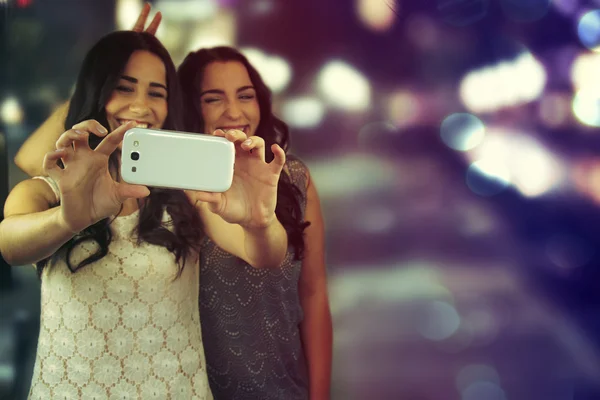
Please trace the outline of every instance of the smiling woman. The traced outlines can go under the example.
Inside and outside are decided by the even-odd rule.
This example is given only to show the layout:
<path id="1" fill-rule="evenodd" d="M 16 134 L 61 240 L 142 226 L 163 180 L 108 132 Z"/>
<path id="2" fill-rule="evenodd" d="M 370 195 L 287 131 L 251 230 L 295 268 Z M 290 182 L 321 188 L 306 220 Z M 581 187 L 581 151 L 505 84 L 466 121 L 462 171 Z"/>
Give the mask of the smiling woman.
<path id="1" fill-rule="evenodd" d="M 101 39 L 86 55 L 65 120 L 67 131 L 58 138 L 55 151 L 45 154 L 44 168 L 49 176 L 22 181 L 11 192 L 5 204 L 5 218 L 0 224 L 0 252 L 13 266 L 36 262 L 42 281 L 40 332 L 29 399 L 41 399 L 109 397 L 128 398 L 212 398 L 207 380 L 197 304 L 198 293 L 197 280 L 198 244 L 202 236 L 202 227 L 196 210 L 183 192 L 151 189 L 121 183 L 117 173 L 120 160 L 119 146 L 126 130 L 134 126 L 133 121 L 159 128 L 179 128 L 179 95 L 174 66 L 166 50 L 152 35 L 133 32 L 116 32 Z"/>
<path id="2" fill-rule="evenodd" d="M 130 121 L 135 121 L 138 128 L 161 128 L 167 116 L 167 98 L 168 88 L 166 82 L 166 73 L 164 64 L 158 56 L 148 51 L 136 51 L 131 56 L 125 68 L 117 86 L 105 107 L 108 124 L 112 130 Z"/>
<path id="3" fill-rule="evenodd" d="M 260 112 L 255 89 L 247 71 L 243 64 L 233 61 L 215 62 L 207 65 L 202 76 L 200 99 L 202 116 L 205 122 L 204 130 L 209 133 L 217 129 L 227 130 L 236 129 L 244 131 L 248 136 L 252 136 L 256 133 L 260 120 Z"/>
<path id="4" fill-rule="evenodd" d="M 276 215 L 288 234 L 288 253 L 278 269 L 259 271 L 217 243 L 238 240 L 223 221 L 216 221 L 200 206 L 201 216 L 206 228 L 206 237 L 202 243 L 200 258 L 200 309 L 210 385 L 215 399 L 291 399 L 329 399 L 331 370 L 332 324 L 328 301 L 326 270 L 324 256 L 324 229 L 318 194 L 305 163 L 290 155 L 277 183 Z M 242 129 L 251 139 L 262 138 L 266 144 L 264 151 L 267 161 L 276 157 L 274 149 L 288 150 L 290 134 L 287 125 L 272 113 L 271 92 L 258 72 L 245 56 L 232 47 L 214 47 L 190 53 L 178 69 L 178 76 L 183 90 L 186 109 L 187 130 L 198 132 L 211 132 L 216 129 Z M 236 171 L 245 167 L 236 161 Z"/>

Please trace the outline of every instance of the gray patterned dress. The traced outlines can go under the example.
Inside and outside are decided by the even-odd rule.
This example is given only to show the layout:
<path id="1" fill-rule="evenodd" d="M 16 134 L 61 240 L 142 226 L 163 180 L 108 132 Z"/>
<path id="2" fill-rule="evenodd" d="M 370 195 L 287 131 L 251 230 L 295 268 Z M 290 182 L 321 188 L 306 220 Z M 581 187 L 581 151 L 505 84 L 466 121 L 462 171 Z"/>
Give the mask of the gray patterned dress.
<path id="1" fill-rule="evenodd" d="M 293 252 L 289 250 L 282 268 L 266 270 L 254 268 L 242 260 L 224 251 L 209 239 L 205 237 L 201 254 L 199 307 L 202 323 L 202 332 L 210 386 L 216 400 L 272 399 L 308 399 L 308 384 L 307 371 L 300 334 L 299 325 L 303 317 L 298 290 L 301 262 L 293 259 Z M 308 173 L 305 165 L 295 157 L 288 156 L 287 166 L 293 182 L 302 192 L 302 210 L 305 210 Z"/>

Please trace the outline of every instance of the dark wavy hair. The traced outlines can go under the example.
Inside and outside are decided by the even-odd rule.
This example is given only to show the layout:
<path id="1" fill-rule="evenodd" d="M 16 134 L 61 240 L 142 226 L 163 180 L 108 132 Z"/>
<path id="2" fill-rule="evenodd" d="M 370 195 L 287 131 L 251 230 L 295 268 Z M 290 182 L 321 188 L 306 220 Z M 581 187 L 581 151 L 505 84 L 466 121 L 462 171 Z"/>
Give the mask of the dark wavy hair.
<path id="1" fill-rule="evenodd" d="M 136 51 L 148 51 L 159 57 L 165 65 L 166 72 L 168 113 L 162 129 L 183 130 L 181 93 L 174 64 L 167 50 L 153 35 L 129 31 L 119 31 L 110 34 L 99 40 L 87 54 L 83 62 L 65 122 L 65 130 L 82 121 L 94 119 L 104 126 L 109 127 L 105 111 L 105 107 L 117 85 L 131 55 Z M 136 229 L 138 245 L 143 241 L 165 247 L 174 254 L 179 265 L 179 276 L 187 259 L 193 250 L 198 251 L 203 232 L 200 218 L 196 210 L 183 191 L 150 188 L 150 195 L 140 203 L 139 219 Z M 63 245 L 52 257 L 65 257 L 69 269 L 73 272 L 104 257 L 108 252 L 108 248 L 112 238 L 109 219 L 104 219 L 90 226 Z M 78 244 L 92 240 L 100 247 L 95 253 L 82 261 L 75 267 L 71 263 L 70 257 L 73 250 Z M 114 152 L 109 158 L 109 167 L 118 177 L 119 165 L 118 152 Z M 161 222 L 165 210 L 171 215 L 173 232 Z M 102 139 L 94 135 L 89 135 L 90 148 L 95 148 Z M 40 276 L 49 259 L 44 259 L 36 265 Z"/>
<path id="2" fill-rule="evenodd" d="M 290 143 L 289 127 L 272 113 L 272 94 L 257 71 L 250 63 L 245 56 L 235 49 L 227 46 L 218 46 L 189 53 L 178 69 L 178 77 L 182 90 L 185 109 L 185 117 L 186 129 L 193 132 L 204 133 L 204 122 L 202 116 L 200 100 L 200 93 L 204 70 L 211 62 L 227 62 L 232 61 L 239 62 L 245 66 L 255 90 L 260 111 L 260 121 L 256 134 L 264 139 L 266 144 L 265 157 L 267 162 L 273 161 L 274 156 L 270 146 L 276 143 L 287 153 Z M 282 173 L 279 180 L 276 211 L 276 215 L 288 233 L 289 241 L 295 251 L 295 259 L 302 259 L 304 248 L 303 231 L 310 224 L 304 221 L 301 206 L 302 193 L 291 181 L 290 176 L 286 173 Z"/>

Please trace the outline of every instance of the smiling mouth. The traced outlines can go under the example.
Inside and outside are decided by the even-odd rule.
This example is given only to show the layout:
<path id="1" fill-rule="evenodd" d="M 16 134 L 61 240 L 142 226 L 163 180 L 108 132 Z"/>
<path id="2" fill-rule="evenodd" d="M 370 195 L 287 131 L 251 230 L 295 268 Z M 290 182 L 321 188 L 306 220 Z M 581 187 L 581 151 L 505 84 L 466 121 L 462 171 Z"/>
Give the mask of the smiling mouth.
<path id="1" fill-rule="evenodd" d="M 227 133 L 228 130 L 232 130 L 234 129 L 243 131 L 247 136 L 250 128 L 249 125 L 241 125 L 239 126 L 229 126 L 217 127 L 217 129 L 220 129 Z"/>
<path id="2" fill-rule="evenodd" d="M 119 124 L 119 125 L 123 125 L 127 123 L 132 121 L 136 123 L 136 127 L 139 128 L 152 128 L 152 125 L 145 122 L 135 120 L 123 119 L 119 119 L 117 120 Z"/>

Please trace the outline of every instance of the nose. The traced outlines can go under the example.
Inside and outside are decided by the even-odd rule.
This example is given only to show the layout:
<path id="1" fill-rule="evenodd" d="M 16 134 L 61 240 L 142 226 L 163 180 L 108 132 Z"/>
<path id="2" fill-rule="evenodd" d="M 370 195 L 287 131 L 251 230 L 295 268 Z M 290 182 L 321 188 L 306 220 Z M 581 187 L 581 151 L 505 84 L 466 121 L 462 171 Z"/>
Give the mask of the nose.
<path id="1" fill-rule="evenodd" d="M 139 93 L 132 102 L 129 107 L 132 113 L 136 115 L 143 116 L 147 115 L 150 111 L 150 109 L 146 97 L 143 93 Z"/>
<path id="2" fill-rule="evenodd" d="M 236 101 L 231 101 L 227 103 L 227 106 L 225 111 L 225 115 L 229 118 L 233 120 L 237 120 L 238 119 L 242 116 L 242 112 L 241 109 Z"/>

